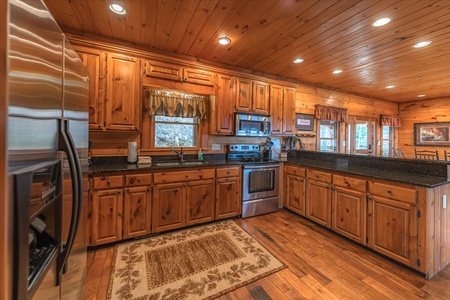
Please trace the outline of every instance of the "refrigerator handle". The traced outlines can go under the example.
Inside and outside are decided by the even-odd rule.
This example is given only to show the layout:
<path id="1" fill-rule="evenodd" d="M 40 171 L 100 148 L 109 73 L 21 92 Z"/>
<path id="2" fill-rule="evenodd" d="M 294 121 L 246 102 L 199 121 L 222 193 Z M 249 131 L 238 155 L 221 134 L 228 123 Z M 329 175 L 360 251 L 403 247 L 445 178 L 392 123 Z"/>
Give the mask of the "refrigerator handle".
<path id="1" fill-rule="evenodd" d="M 74 142 L 68 129 L 68 120 L 61 120 L 61 127 L 59 138 L 59 150 L 63 151 L 66 153 L 70 169 L 72 180 L 72 195 L 73 199 L 72 204 L 72 214 L 67 242 L 64 246 L 58 258 L 57 265 L 57 284 L 61 283 L 61 276 L 66 270 L 65 266 L 73 244 L 79 223 L 79 217 L 81 212 L 82 194 L 82 175 L 79 157 L 78 156 Z"/>

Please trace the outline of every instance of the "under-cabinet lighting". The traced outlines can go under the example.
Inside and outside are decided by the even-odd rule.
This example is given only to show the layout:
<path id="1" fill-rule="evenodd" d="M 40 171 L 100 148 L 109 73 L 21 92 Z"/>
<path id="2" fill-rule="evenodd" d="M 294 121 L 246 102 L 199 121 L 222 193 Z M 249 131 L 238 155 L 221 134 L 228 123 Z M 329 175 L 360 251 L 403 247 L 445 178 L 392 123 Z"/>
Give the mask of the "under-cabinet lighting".
<path id="1" fill-rule="evenodd" d="M 335 74 L 339 74 L 343 72 L 344 71 L 337 69 L 339 70 L 335 70 L 331 73 Z"/>
<path id="2" fill-rule="evenodd" d="M 394 85 L 390 85 L 386 86 L 386 89 L 391 89 L 395 87 Z"/>
<path id="3" fill-rule="evenodd" d="M 110 4 L 110 6 L 109 6 L 111 10 L 112 11 L 117 14 L 123 15 L 127 13 L 126 12 L 125 8 L 121 5 L 113 3 L 114 4 Z"/>
<path id="4" fill-rule="evenodd" d="M 217 42 L 221 45 L 227 45 L 231 43 L 231 40 L 227 37 L 222 37 L 218 38 Z"/>
<path id="5" fill-rule="evenodd" d="M 430 43 L 431 45 L 431 41 L 427 40 L 429 41 L 425 41 L 419 42 L 417 43 L 412 46 L 414 48 L 420 48 L 428 46 Z"/>
<path id="6" fill-rule="evenodd" d="M 387 18 L 382 18 L 376 21 L 372 24 L 373 26 L 378 27 L 383 26 L 387 24 L 391 21 L 391 18 L 385 17 Z"/>
<path id="7" fill-rule="evenodd" d="M 297 58 L 295 59 L 294 59 L 293 63 L 298 64 L 303 62 L 304 60 L 301 58 Z"/>

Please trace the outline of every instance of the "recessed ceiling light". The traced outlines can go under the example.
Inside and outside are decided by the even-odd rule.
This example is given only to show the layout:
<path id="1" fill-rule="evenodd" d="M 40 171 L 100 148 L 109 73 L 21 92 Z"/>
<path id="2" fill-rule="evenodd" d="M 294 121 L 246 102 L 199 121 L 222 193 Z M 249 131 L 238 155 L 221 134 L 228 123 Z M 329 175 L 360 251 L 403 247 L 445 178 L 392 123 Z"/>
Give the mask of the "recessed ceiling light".
<path id="1" fill-rule="evenodd" d="M 421 41 L 423 42 L 419 42 L 413 45 L 412 47 L 415 48 L 420 48 L 428 46 L 430 43 L 431 45 L 431 41 Z"/>
<path id="2" fill-rule="evenodd" d="M 221 37 L 219 38 L 218 38 L 217 42 L 221 45 L 227 45 L 231 43 L 231 40 L 229 38 L 225 37 Z"/>
<path id="3" fill-rule="evenodd" d="M 386 86 L 386 89 L 391 89 L 395 87 L 394 85 L 390 85 Z"/>
<path id="4" fill-rule="evenodd" d="M 109 6 L 111 10 L 112 11 L 117 14 L 118 14 L 122 15 L 126 13 L 126 12 L 125 8 L 121 5 L 113 3 L 114 4 L 110 4 L 110 6 Z"/>
<path id="5" fill-rule="evenodd" d="M 298 64 L 303 62 L 304 60 L 301 58 L 297 58 L 295 59 L 294 59 L 293 63 Z"/>
<path id="6" fill-rule="evenodd" d="M 343 72 L 344 71 L 337 69 L 339 70 L 335 70 L 331 73 L 335 74 L 339 74 Z"/>
<path id="7" fill-rule="evenodd" d="M 391 18 L 385 17 L 387 18 L 382 18 L 376 21 L 372 24 L 373 26 L 378 27 L 383 26 L 387 24 L 391 21 Z"/>
<path id="8" fill-rule="evenodd" d="M 427 95 L 423 94 L 419 94 L 419 95 L 416 96 L 418 97 L 425 97 Z"/>

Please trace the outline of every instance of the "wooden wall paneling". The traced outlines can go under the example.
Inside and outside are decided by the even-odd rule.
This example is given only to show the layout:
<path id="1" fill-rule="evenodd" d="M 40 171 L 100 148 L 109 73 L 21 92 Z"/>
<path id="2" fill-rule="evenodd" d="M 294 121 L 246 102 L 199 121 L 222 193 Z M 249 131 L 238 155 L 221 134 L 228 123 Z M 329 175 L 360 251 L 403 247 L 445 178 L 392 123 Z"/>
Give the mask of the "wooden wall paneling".
<path id="1" fill-rule="evenodd" d="M 133 141 L 137 141 L 139 150 L 141 148 L 140 143 L 140 132 L 99 132 L 91 131 L 89 135 L 89 139 L 92 143 L 91 152 L 93 156 L 127 156 L 128 142 Z"/>
<path id="2" fill-rule="evenodd" d="M 442 157 L 444 149 L 450 150 L 450 147 L 414 146 L 414 123 L 441 122 L 450 122 L 450 98 L 440 98 L 442 99 L 423 100 L 401 103 L 399 105 L 399 114 L 401 121 L 401 126 L 398 130 L 398 147 L 402 149 L 407 158 L 414 158 L 414 148 L 417 148 L 421 150 L 433 150 L 438 149 Z"/>

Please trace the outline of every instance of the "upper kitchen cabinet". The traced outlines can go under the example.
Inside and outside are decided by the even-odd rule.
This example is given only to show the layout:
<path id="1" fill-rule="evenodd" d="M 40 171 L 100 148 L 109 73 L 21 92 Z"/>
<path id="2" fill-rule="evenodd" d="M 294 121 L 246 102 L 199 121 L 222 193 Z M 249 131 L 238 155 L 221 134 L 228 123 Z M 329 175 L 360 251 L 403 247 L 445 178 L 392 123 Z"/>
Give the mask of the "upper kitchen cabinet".
<path id="1" fill-rule="evenodd" d="M 269 114 L 269 84 L 259 81 L 253 81 L 253 95 L 252 108 L 252 112 L 256 113 L 265 114 Z"/>
<path id="2" fill-rule="evenodd" d="M 84 48 L 79 48 L 77 51 L 83 63 L 87 69 L 89 77 L 89 130 L 101 130 L 104 126 L 104 102 L 106 78 L 106 56 L 105 52 Z"/>
<path id="3" fill-rule="evenodd" d="M 296 133 L 295 122 L 295 88 L 288 87 L 284 87 L 279 85 L 270 85 L 270 98 L 271 108 L 270 112 L 271 118 L 271 129 L 272 135 L 293 135 Z"/>
<path id="4" fill-rule="evenodd" d="M 269 114 L 269 86 L 267 83 L 259 81 L 253 81 L 249 79 L 245 78 L 236 78 L 237 86 L 237 90 L 235 110 L 242 112 L 246 112 L 262 114 Z"/>
<path id="5" fill-rule="evenodd" d="M 210 134 L 223 135 L 231 135 L 233 132 L 233 121 L 234 107 L 236 91 L 236 80 L 234 77 L 226 75 L 218 74 L 216 78 L 216 86 L 215 97 L 212 97 L 210 105 L 211 109 L 211 114 L 209 123 L 210 127 Z"/>
<path id="6" fill-rule="evenodd" d="M 196 84 L 208 86 L 214 86 L 215 80 L 215 73 L 203 70 L 197 68 L 183 67 L 179 65 L 170 63 L 162 62 L 154 60 L 146 60 L 144 63 L 144 76 L 149 77 L 158 78 L 170 80 Z"/>
<path id="7" fill-rule="evenodd" d="M 138 59 L 108 52 L 107 57 L 107 80 L 105 116 L 105 129 L 110 130 L 128 131 L 131 130 L 139 130 L 139 119 L 141 107 L 140 104 L 141 87 L 140 80 L 140 63 Z"/>

